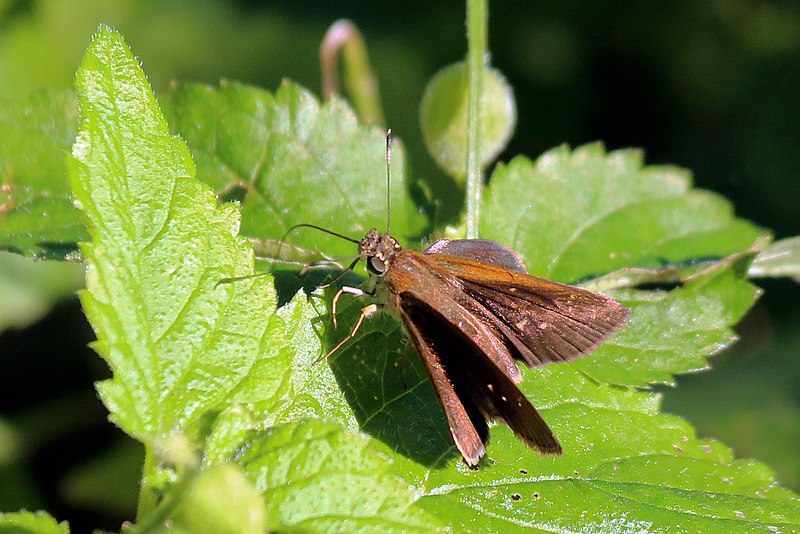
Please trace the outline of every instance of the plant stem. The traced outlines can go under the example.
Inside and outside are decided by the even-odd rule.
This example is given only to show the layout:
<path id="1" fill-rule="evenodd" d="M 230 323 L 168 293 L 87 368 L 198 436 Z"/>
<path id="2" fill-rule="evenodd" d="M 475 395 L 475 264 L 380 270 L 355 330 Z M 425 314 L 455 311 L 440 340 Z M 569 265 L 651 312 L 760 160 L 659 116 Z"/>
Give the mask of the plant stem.
<path id="1" fill-rule="evenodd" d="M 156 506 L 156 501 L 152 490 L 146 482 L 149 476 L 155 472 L 156 466 L 156 461 L 151 446 L 145 445 L 145 457 L 142 472 L 142 480 L 139 491 L 136 516 L 137 522 L 142 520 L 142 518 L 147 517 Z"/>
<path id="2" fill-rule="evenodd" d="M 480 211 L 483 182 L 480 153 L 481 126 L 480 119 L 480 105 L 483 88 L 483 75 L 487 55 L 488 11 L 487 0 L 467 0 L 468 66 L 469 85 L 468 94 L 467 141 L 467 173 L 466 196 L 467 207 L 466 222 L 466 235 L 468 239 L 477 238 L 479 234 Z"/>
<path id="3" fill-rule="evenodd" d="M 329 29 L 324 38 L 320 48 L 320 57 L 323 80 L 323 95 L 326 101 L 339 94 L 337 61 L 340 50 L 342 54 L 345 74 L 345 84 L 354 108 L 363 122 L 383 126 L 384 120 L 380 99 L 377 79 L 370 66 L 365 43 L 357 27 L 349 20 L 343 19 L 335 22 Z"/>
<path id="4" fill-rule="evenodd" d="M 147 515 L 137 516 L 137 523 L 127 530 L 125 534 L 144 534 L 160 530 L 160 528 L 175 510 L 180 505 L 198 474 L 196 471 L 179 473 L 178 480 L 170 490 L 158 504 L 152 501 L 153 507 L 147 511 Z"/>

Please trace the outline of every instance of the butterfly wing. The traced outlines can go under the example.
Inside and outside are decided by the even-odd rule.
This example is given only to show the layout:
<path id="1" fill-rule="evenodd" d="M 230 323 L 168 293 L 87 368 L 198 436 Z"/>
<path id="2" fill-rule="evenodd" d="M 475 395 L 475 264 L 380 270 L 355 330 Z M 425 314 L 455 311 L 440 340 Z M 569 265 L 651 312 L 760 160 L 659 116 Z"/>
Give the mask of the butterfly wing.
<path id="1" fill-rule="evenodd" d="M 507 260 L 495 265 L 485 262 L 477 263 L 468 256 L 477 250 L 485 255 L 485 250 L 509 249 L 494 242 L 482 240 L 464 240 L 472 245 L 458 248 L 446 247 L 439 252 L 427 256 L 438 268 L 457 278 L 463 288 L 465 300 L 475 300 L 485 312 L 485 317 L 504 337 L 507 343 L 514 347 L 514 356 L 533 367 L 556 361 L 568 361 L 590 353 L 624 325 L 629 318 L 629 310 L 612 299 L 594 292 L 532 276 L 502 266 Z"/>
<path id="2" fill-rule="evenodd" d="M 537 411 L 514 383 L 520 379 L 519 370 L 513 360 L 513 345 L 505 338 L 505 334 L 488 320 L 490 313 L 479 301 L 464 292 L 455 278 L 432 263 L 427 255 L 402 250 L 384 278 L 394 298 L 392 305 L 397 310 L 422 357 L 448 421 L 456 445 L 468 464 L 475 465 L 483 454 L 488 432 L 485 419 L 503 420 L 524 443 L 544 454 L 561 454 L 561 448 L 552 432 Z"/>
<path id="3" fill-rule="evenodd" d="M 487 240 L 438 241 L 423 254 L 406 250 L 399 251 L 390 270 L 384 275 L 391 307 L 397 310 L 422 357 L 444 411 L 457 447 L 468 464 L 475 465 L 483 455 L 488 437 L 487 419 L 502 420 L 526 444 L 544 454 L 560 454 L 562 450 L 548 425 L 515 384 L 521 377 L 515 358 L 533 367 L 556 361 L 567 361 L 589 353 L 625 324 L 630 311 L 612 299 L 583 289 L 527 275 L 518 255 L 503 245 Z"/>
<path id="4" fill-rule="evenodd" d="M 488 433 L 486 419 L 501 420 L 527 445 L 544 454 L 561 454 L 562 450 L 551 430 L 536 409 L 518 388 L 510 377 L 494 364 L 459 327 L 467 318 L 467 312 L 448 316 L 439 313 L 441 300 L 434 306 L 431 302 L 421 299 L 412 291 L 400 294 L 400 314 L 423 360 L 445 413 L 455 443 L 468 465 L 475 466 L 484 454 Z"/>

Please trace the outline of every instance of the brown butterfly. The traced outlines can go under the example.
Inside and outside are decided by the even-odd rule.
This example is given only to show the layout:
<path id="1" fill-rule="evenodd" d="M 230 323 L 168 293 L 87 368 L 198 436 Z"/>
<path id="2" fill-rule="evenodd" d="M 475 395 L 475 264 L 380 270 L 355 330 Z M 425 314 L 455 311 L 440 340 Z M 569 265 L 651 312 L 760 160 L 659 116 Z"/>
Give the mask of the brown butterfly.
<path id="1" fill-rule="evenodd" d="M 359 242 L 359 255 L 366 263 L 370 278 L 368 291 L 345 286 L 336 294 L 335 301 L 345 292 L 359 295 L 374 294 L 379 302 L 365 307 L 350 334 L 328 353 L 333 353 L 355 335 L 363 320 L 383 307 L 403 322 L 421 356 L 443 409 L 456 446 L 469 466 L 475 466 L 484 454 L 489 433 L 487 420 L 501 420 L 528 446 L 545 455 L 559 455 L 563 450 L 545 421 L 516 385 L 522 378 L 515 359 L 532 367 L 573 359 L 590 353 L 627 322 L 629 310 L 612 299 L 590 291 L 528 275 L 517 254 L 499 243 L 488 240 L 444 240 L 436 242 L 423 253 L 402 248 L 394 238 L 373 229 Z"/>
<path id="2" fill-rule="evenodd" d="M 382 309 L 402 320 L 422 359 L 436 391 L 457 448 L 469 466 L 475 466 L 484 455 L 489 433 L 487 420 L 501 420 L 528 446 L 545 455 L 560 455 L 563 449 L 544 420 L 516 385 L 522 379 L 516 360 L 522 361 L 530 367 L 571 360 L 590 353 L 627 322 L 630 310 L 610 298 L 587 290 L 528 275 L 525 267 L 517 253 L 495 241 L 477 239 L 437 241 L 422 253 L 402 248 L 388 233 L 381 235 L 373 228 L 359 241 L 313 225 L 304 224 L 358 244 L 359 255 L 345 272 L 364 260 L 370 275 L 367 290 L 351 287 L 342 287 L 332 301 L 332 315 L 336 324 L 336 304 L 343 293 L 376 296 L 377 303 L 366 306 L 348 335 L 325 356 L 331 355 L 355 335 L 365 318 Z M 391 154 L 391 135 L 387 137 L 387 165 Z"/>

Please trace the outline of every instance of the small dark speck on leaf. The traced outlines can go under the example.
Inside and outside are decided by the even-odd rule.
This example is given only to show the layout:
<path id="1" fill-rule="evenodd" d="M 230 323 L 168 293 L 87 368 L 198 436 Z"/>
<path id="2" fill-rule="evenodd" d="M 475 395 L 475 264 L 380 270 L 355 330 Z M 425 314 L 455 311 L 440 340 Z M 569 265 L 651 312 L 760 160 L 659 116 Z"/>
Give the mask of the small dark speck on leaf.
<path id="1" fill-rule="evenodd" d="M 528 473 L 525 469 L 521 469 L 519 470 L 520 474 L 525 475 L 529 474 Z"/>
<path id="2" fill-rule="evenodd" d="M 512 495 L 511 493 L 511 498 L 513 501 L 517 501 L 521 500 L 522 496 L 518 493 L 513 493 Z"/>

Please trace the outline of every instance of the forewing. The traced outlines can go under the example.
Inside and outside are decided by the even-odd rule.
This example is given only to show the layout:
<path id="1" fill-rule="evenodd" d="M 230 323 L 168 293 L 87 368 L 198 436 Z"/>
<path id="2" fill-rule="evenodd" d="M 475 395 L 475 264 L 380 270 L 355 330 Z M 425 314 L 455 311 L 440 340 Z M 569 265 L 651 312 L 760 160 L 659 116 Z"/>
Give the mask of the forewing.
<path id="1" fill-rule="evenodd" d="M 629 310 L 612 299 L 594 292 L 491 265 L 479 264 L 462 257 L 438 254 L 429 257 L 435 264 L 457 278 L 462 285 L 464 293 L 491 313 L 488 320 L 505 335 L 508 341 L 517 348 L 517 356 L 532 367 L 558 361 L 567 361 L 590 353 L 627 322 Z"/>
<path id="2" fill-rule="evenodd" d="M 463 291 L 463 284 L 447 270 L 438 267 L 430 260 L 435 256 L 406 250 L 400 250 L 391 269 L 384 275 L 384 280 L 390 289 L 390 293 L 398 296 L 407 293 L 423 302 L 454 325 L 475 343 L 481 353 L 489 356 L 495 365 L 499 368 L 515 382 L 519 382 L 522 378 L 516 362 L 516 347 L 503 338 L 500 331 L 494 324 L 491 312 Z M 398 300 L 394 304 L 400 308 L 399 297 L 394 297 Z"/>

